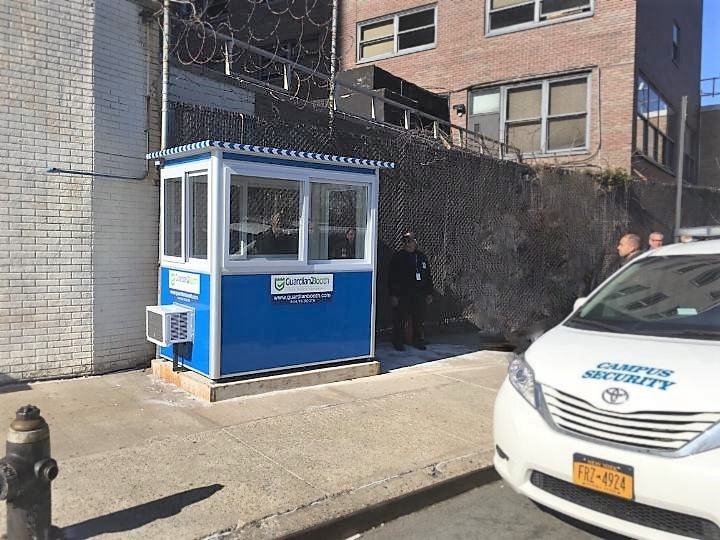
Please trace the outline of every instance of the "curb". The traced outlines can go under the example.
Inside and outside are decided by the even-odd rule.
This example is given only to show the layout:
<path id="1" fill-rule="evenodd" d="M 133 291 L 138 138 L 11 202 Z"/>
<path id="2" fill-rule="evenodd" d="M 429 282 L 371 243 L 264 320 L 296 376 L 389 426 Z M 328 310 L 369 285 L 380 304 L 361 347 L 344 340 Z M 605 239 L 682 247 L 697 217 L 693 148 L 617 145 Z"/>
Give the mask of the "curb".
<path id="1" fill-rule="evenodd" d="M 299 531 L 278 537 L 281 540 L 313 540 L 318 539 L 329 540 L 334 539 L 343 540 L 376 527 L 382 524 L 413 513 L 435 504 L 454 497 L 478 487 L 494 482 L 501 479 L 492 465 L 484 468 L 469 472 L 376 504 L 364 508 L 340 517 L 329 520 Z"/>

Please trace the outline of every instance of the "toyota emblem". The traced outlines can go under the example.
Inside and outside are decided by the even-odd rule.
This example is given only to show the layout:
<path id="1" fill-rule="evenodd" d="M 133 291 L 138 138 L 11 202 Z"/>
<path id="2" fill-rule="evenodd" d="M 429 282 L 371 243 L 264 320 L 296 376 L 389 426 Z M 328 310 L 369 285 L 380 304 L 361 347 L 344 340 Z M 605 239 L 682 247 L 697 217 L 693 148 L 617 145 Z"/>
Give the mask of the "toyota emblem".
<path id="1" fill-rule="evenodd" d="M 629 395 L 627 391 L 621 388 L 607 388 L 602 394 L 603 400 L 609 404 L 614 405 L 619 405 L 625 403 L 629 399 Z"/>

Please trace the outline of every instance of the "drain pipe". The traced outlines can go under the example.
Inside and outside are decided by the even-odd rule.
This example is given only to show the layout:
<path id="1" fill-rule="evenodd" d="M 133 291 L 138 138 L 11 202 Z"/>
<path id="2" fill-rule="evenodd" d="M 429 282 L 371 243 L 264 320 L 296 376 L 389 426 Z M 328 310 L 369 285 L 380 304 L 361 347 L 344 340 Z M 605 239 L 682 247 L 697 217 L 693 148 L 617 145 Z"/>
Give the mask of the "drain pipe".
<path id="1" fill-rule="evenodd" d="M 169 73 L 169 59 L 170 37 L 170 0 L 164 0 L 163 5 L 163 38 L 162 61 L 162 85 L 161 108 L 161 150 L 166 149 L 168 140 L 168 95 Z"/>

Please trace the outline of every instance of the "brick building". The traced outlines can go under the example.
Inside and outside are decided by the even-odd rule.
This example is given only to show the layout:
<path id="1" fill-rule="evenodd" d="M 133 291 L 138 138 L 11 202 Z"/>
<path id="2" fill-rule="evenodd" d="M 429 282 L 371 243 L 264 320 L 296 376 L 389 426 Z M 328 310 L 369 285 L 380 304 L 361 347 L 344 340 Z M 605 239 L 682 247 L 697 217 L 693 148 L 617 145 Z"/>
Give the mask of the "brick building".
<path id="1" fill-rule="evenodd" d="M 430 2 L 426 0 L 346 0 L 340 7 L 339 40 L 341 70 L 373 64 L 429 90 L 450 96 L 452 122 L 522 149 L 524 158 L 561 164 L 620 167 L 639 176 L 670 181 L 675 171 L 681 95 L 689 96 L 685 165 L 687 179 L 695 179 L 699 122 L 699 94 L 702 0 L 462 0 Z"/>
<path id="2" fill-rule="evenodd" d="M 152 3 L 126 0 L 17 0 L 0 6 L 0 54 L 4 60 L 0 83 L 0 385 L 14 381 L 107 372 L 141 365 L 154 356 L 154 347 L 145 340 L 144 307 L 157 301 L 159 190 L 155 168 L 145 160 L 146 151 L 160 147 L 160 37 Z M 216 77 L 206 77 L 198 70 L 173 67 L 170 76 L 170 100 L 215 106 L 246 113 L 254 111 L 254 95 Z M 49 174 L 49 167 L 73 173 Z"/>

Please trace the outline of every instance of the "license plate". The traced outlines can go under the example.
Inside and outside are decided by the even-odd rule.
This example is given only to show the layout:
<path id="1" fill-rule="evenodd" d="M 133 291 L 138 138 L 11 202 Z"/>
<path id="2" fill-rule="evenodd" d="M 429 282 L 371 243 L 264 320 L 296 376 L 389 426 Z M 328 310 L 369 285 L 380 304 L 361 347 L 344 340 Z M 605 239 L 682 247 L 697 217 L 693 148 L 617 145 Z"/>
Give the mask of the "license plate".
<path id="1" fill-rule="evenodd" d="M 628 500 L 632 500 L 634 496 L 634 472 L 633 467 L 615 463 L 581 454 L 573 454 L 573 483 L 580 486 Z"/>

